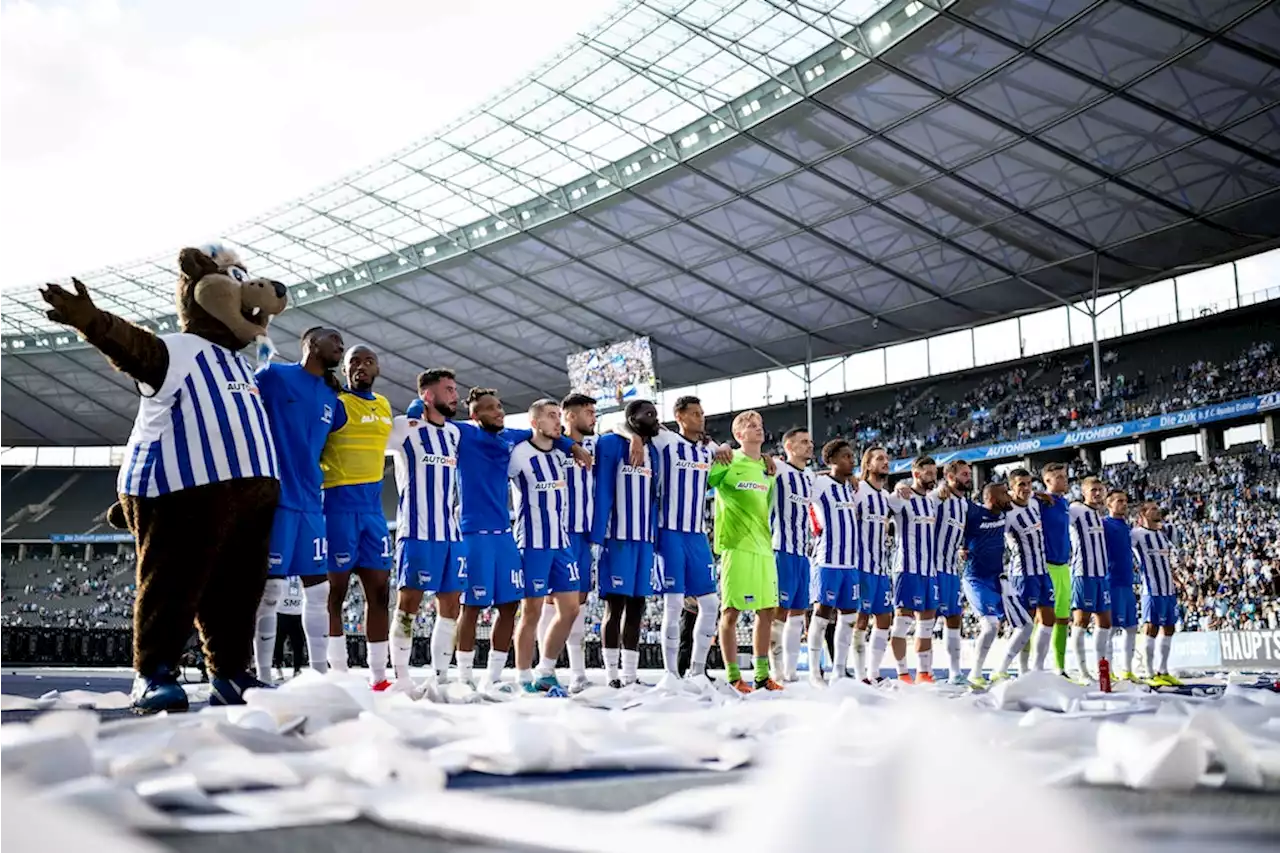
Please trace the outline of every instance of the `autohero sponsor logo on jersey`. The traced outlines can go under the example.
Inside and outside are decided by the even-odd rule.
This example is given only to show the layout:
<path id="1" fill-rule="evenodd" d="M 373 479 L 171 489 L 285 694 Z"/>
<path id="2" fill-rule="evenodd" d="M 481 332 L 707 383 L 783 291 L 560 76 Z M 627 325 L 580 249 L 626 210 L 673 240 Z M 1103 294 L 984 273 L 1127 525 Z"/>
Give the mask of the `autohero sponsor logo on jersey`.
<path id="1" fill-rule="evenodd" d="M 741 490 L 761 492 L 767 492 L 769 489 L 769 483 L 750 481 L 740 481 L 734 485 L 737 490 Z"/>
<path id="2" fill-rule="evenodd" d="M 228 381 L 225 386 L 228 393 L 242 394 L 244 393 L 257 394 L 258 390 L 256 384 L 252 382 L 238 381 Z"/>
<path id="3" fill-rule="evenodd" d="M 421 461 L 427 465 L 434 465 L 451 467 L 456 466 L 457 462 L 455 457 L 451 456 L 427 453 L 421 457 Z"/>
<path id="4" fill-rule="evenodd" d="M 986 529 L 1005 528 L 1005 523 L 1003 519 L 998 519 L 996 520 L 990 520 L 981 522 L 980 527 L 985 530 Z"/>
<path id="5" fill-rule="evenodd" d="M 673 467 L 677 470 L 684 470 L 707 471 L 712 467 L 709 462 L 695 460 L 681 459 L 677 459 Z"/>
<path id="6" fill-rule="evenodd" d="M 1064 444 L 1074 444 L 1092 442 L 1118 437 L 1125 433 L 1125 427 L 1120 423 L 1065 433 Z"/>
<path id="7" fill-rule="evenodd" d="M 553 480 L 551 481 L 538 482 L 534 484 L 534 492 L 546 492 L 567 489 L 567 484 L 565 480 Z"/>
<path id="8" fill-rule="evenodd" d="M 1041 446 L 1041 440 L 1037 438 L 995 445 L 987 449 L 985 453 L 986 458 L 992 458 L 1029 452 L 1039 450 Z"/>
<path id="9" fill-rule="evenodd" d="M 390 417 L 374 414 L 362 414 L 358 422 L 362 424 L 376 423 L 380 422 L 389 425 L 393 422 Z"/>
<path id="10" fill-rule="evenodd" d="M 647 477 L 651 476 L 651 468 L 626 464 L 621 467 L 621 474 L 624 475 Z"/>
<path id="11" fill-rule="evenodd" d="M 1280 631 L 1223 632 L 1220 634 L 1221 654 L 1224 665 L 1245 664 L 1280 661 Z"/>

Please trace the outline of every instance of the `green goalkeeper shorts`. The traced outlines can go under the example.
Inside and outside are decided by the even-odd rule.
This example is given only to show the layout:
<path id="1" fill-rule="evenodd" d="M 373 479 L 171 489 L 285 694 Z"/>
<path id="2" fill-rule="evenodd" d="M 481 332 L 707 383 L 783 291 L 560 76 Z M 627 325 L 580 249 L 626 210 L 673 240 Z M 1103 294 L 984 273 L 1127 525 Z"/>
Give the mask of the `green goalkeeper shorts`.
<path id="1" fill-rule="evenodd" d="M 1070 568 L 1066 565 L 1048 563 L 1047 568 L 1054 591 L 1054 610 L 1056 619 L 1065 619 L 1071 616 L 1071 596 L 1072 582 Z"/>
<path id="2" fill-rule="evenodd" d="M 776 607 L 778 603 L 778 582 L 774 555 L 743 551 L 726 550 L 723 555 L 721 567 L 721 595 L 723 607 L 743 611 L 755 611 Z"/>

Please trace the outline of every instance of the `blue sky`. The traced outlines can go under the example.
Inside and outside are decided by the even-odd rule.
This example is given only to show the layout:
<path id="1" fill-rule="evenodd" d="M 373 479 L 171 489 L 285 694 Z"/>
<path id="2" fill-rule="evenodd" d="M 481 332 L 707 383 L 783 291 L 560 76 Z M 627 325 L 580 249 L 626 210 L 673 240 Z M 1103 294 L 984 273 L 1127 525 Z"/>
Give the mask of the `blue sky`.
<path id="1" fill-rule="evenodd" d="M 615 8 L 616 0 L 557 0 L 553 3 L 488 0 L 483 3 L 448 3 L 437 0 L 185 0 L 2 0 L 0 8 L 0 246 L 5 262 L 0 287 L 21 287 L 151 255 L 166 248 L 199 242 L 386 155 L 429 133 L 512 83 Z"/>

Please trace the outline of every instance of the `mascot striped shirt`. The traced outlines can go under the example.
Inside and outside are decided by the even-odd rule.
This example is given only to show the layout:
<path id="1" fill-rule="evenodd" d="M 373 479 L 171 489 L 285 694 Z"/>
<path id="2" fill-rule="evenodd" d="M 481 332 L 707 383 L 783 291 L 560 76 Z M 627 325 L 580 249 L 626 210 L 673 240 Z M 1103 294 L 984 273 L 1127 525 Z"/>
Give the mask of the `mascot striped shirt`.
<path id="1" fill-rule="evenodd" d="M 266 413 L 252 368 L 244 357 L 194 334 L 180 333 L 160 336 L 168 352 L 169 362 L 163 384 L 157 390 L 140 383 L 138 387 L 142 396 L 117 483 L 118 493 L 139 497 L 154 497 L 215 482 L 254 477 L 278 478 L 278 463 Z"/>

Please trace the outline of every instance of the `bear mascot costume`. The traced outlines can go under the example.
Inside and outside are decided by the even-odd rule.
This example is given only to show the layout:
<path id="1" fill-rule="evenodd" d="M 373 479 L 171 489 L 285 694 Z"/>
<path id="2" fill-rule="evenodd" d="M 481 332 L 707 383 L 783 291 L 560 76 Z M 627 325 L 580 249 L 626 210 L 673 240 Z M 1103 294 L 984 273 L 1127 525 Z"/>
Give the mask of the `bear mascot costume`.
<path id="1" fill-rule="evenodd" d="M 287 291 L 282 283 L 249 276 L 234 253 L 219 245 L 181 250 L 176 301 L 181 333 L 158 335 L 97 307 L 83 284 L 73 278 L 74 292 L 51 283 L 42 292 L 50 320 L 73 328 L 137 385 L 141 400 L 118 480 L 119 502 L 108 512 L 108 521 L 133 533 L 137 549 L 137 594 L 133 616 L 134 710 L 139 713 L 187 710 L 188 698 L 178 678 L 180 660 L 194 627 L 198 629 L 210 676 L 210 704 L 242 704 L 245 689 L 266 686 L 248 674 L 258 604 L 267 577 L 269 536 L 279 495 L 278 467 L 266 413 L 258 393 L 252 366 L 239 352 L 254 342 L 269 355 L 268 324 L 286 307 Z"/>

